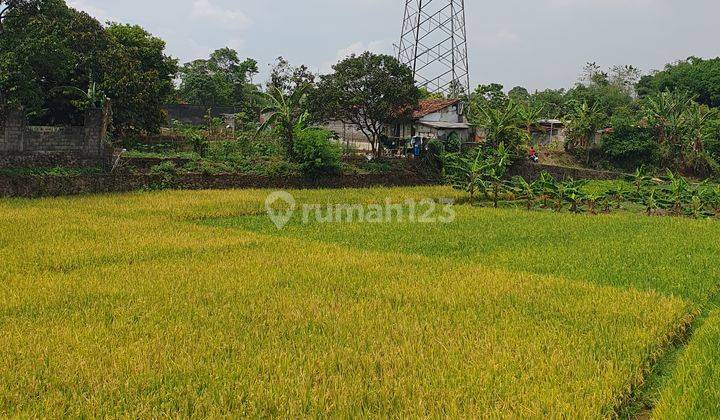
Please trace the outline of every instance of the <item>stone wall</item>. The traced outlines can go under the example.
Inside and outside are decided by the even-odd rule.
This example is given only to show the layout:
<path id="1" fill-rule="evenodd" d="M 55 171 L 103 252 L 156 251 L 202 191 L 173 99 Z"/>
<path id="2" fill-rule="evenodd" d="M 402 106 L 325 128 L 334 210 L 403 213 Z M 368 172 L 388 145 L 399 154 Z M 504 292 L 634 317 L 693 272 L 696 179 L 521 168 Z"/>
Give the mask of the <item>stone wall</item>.
<path id="1" fill-rule="evenodd" d="M 81 166 L 98 166 L 107 167 L 111 164 L 112 156 L 112 148 L 107 139 L 107 130 L 109 119 L 110 106 L 108 101 L 103 108 L 94 108 L 86 111 L 84 127 L 44 127 L 27 125 L 24 113 L 21 109 L 12 110 L 4 117 L 4 125 L 0 127 L 0 167 L 10 168 L 15 167 Z"/>
<path id="2" fill-rule="evenodd" d="M 537 180 L 543 172 L 547 172 L 556 179 L 560 180 L 575 179 L 616 180 L 624 178 L 626 175 L 619 172 L 604 171 L 581 168 L 566 167 L 560 166 L 542 164 L 524 163 L 511 167 L 509 171 L 509 176 L 521 176 L 527 180 L 532 181 Z"/>
<path id="3" fill-rule="evenodd" d="M 322 177 L 300 177 L 296 178 L 278 177 L 268 177 L 238 174 L 216 175 L 203 175 L 199 174 L 168 177 L 164 175 L 109 173 L 103 174 L 68 176 L 0 176 L 0 197 L 22 197 L 31 198 L 88 194 L 126 192 L 145 189 L 180 189 L 191 190 L 214 189 L 249 189 L 260 188 L 283 189 L 312 189 L 388 187 L 434 185 L 439 183 L 438 179 L 418 173 L 371 174 L 361 175 L 341 175 Z"/>

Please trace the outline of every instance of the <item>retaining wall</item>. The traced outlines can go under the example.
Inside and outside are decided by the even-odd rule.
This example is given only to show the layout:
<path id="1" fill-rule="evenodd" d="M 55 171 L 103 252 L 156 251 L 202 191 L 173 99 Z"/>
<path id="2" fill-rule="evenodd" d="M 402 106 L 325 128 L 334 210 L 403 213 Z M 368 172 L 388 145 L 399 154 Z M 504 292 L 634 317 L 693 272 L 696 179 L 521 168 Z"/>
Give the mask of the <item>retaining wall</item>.
<path id="1" fill-rule="evenodd" d="M 187 175 L 172 177 L 161 175 L 135 175 L 122 173 L 117 174 L 82 175 L 76 176 L 0 176 L 0 197 L 20 197 L 35 198 L 39 197 L 102 193 L 126 192 L 145 189 L 186 189 L 190 190 L 211 189 L 237 189 L 260 188 L 293 189 L 357 188 L 430 185 L 437 184 L 438 180 L 411 173 L 354 175 L 341 175 L 313 178 L 309 177 L 301 178 L 267 177 L 234 174 L 222 175 Z"/>

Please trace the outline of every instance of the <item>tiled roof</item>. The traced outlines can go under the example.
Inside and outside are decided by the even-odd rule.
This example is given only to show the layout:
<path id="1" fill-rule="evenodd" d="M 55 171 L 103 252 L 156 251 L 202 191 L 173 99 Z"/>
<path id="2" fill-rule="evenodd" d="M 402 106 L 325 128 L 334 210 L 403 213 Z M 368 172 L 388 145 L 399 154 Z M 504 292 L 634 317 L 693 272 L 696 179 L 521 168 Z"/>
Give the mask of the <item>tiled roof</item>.
<path id="1" fill-rule="evenodd" d="M 417 119 L 442 110 L 458 103 L 460 101 L 457 99 L 430 99 L 426 100 L 421 100 L 419 103 L 419 107 L 415 112 L 414 110 L 413 118 Z"/>

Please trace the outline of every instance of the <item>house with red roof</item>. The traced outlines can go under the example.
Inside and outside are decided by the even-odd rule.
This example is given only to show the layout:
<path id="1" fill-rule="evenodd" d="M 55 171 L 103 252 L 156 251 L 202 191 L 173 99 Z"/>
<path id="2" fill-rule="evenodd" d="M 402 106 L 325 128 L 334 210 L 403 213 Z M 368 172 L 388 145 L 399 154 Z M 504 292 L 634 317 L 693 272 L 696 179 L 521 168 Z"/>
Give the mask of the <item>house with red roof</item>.
<path id="1" fill-rule="evenodd" d="M 413 137 L 420 137 L 425 140 L 446 138 L 454 133 L 463 143 L 470 140 L 471 128 L 464 115 L 463 104 L 457 99 L 441 99 L 428 99 L 420 101 L 418 109 L 414 111 L 412 121 L 393 124 L 389 129 L 389 137 L 396 139 L 409 139 Z"/>

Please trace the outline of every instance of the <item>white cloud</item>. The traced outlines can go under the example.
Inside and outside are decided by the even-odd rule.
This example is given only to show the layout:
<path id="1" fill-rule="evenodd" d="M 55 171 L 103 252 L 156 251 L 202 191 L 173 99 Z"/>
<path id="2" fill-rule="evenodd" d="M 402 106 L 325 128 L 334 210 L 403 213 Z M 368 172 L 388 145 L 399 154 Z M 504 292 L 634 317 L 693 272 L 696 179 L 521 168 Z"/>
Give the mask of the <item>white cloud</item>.
<path id="1" fill-rule="evenodd" d="M 346 58 L 354 54 L 359 55 L 367 51 L 380 54 L 393 54 L 393 48 L 387 41 L 372 41 L 367 44 L 361 41 L 359 41 L 339 50 L 338 50 L 334 61 L 326 61 L 321 67 L 321 73 L 330 73 L 332 70 L 332 66 Z"/>
<path id="2" fill-rule="evenodd" d="M 77 10 L 86 12 L 88 14 L 101 22 L 113 21 L 115 20 L 103 9 L 99 7 L 89 4 L 88 0 L 67 0 L 67 4 L 68 6 Z"/>
<path id="3" fill-rule="evenodd" d="M 214 5 L 210 0 L 194 0 L 192 4 L 191 16 L 196 19 L 211 21 L 215 23 L 219 23 L 223 25 L 240 29 L 245 27 L 251 23 L 251 19 L 243 12 L 239 10 L 224 9 L 224 8 Z"/>

